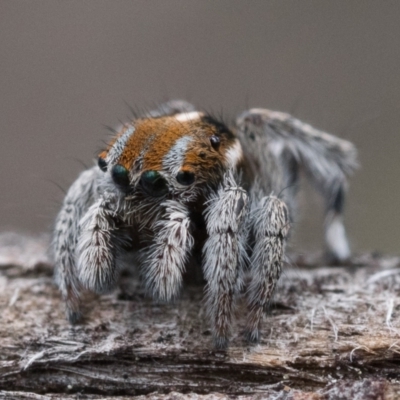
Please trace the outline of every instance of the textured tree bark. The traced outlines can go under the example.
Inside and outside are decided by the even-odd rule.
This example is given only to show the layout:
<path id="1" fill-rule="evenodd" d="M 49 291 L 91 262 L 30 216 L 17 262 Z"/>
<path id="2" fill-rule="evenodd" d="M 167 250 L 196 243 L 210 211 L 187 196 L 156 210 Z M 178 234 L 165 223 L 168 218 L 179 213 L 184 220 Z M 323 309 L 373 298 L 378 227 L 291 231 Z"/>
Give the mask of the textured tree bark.
<path id="1" fill-rule="evenodd" d="M 118 399 L 130 398 L 133 394 L 156 399 L 223 399 L 227 398 L 292 399 L 400 399 L 400 320 L 400 258 L 365 255 L 356 257 L 343 267 L 327 267 L 313 259 L 297 259 L 297 266 L 286 266 L 275 297 L 265 318 L 262 342 L 250 348 L 242 338 L 246 311 L 244 305 L 239 305 L 234 336 L 228 351 L 214 351 L 202 300 L 203 290 L 201 286 L 190 285 L 185 287 L 179 300 L 174 304 L 155 304 L 145 296 L 139 280 L 124 272 L 119 288 L 109 295 L 98 297 L 88 295 L 85 301 L 85 319 L 80 325 L 70 326 L 65 319 L 62 301 L 52 279 L 52 268 L 46 254 L 48 244 L 46 238 L 33 239 L 14 234 L 2 234 L 0 241 L 0 398 L 14 399 L 97 398 L 101 395 Z"/>

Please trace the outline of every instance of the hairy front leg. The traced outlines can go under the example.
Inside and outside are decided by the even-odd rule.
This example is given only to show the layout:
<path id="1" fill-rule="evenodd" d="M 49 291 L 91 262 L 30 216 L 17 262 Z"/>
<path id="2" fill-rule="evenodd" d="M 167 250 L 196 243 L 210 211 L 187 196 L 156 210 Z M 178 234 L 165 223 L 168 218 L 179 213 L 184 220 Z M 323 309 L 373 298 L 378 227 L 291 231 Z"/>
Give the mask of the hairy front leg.
<path id="1" fill-rule="evenodd" d="M 248 294 L 248 298 L 249 314 L 246 329 L 246 334 L 249 341 L 254 342 L 259 341 L 260 331 L 264 309 L 270 300 L 275 288 L 281 274 L 285 240 L 289 230 L 289 218 L 287 208 L 284 202 L 274 196 L 262 197 L 252 208 L 251 219 L 251 229 L 254 240 L 254 246 L 250 262 L 250 269 L 251 279 Z"/>
<path id="2" fill-rule="evenodd" d="M 155 234 L 153 243 L 145 255 L 146 257 L 143 272 L 145 284 L 149 292 L 156 298 L 164 301 L 168 301 L 175 297 L 178 293 L 182 283 L 182 275 L 189 255 L 194 243 L 193 237 L 190 232 L 190 226 L 189 211 L 186 206 L 173 200 L 167 200 L 162 205 L 165 209 L 164 215 L 159 220 L 155 222 L 154 227 Z"/>
<path id="3" fill-rule="evenodd" d="M 209 236 L 204 247 L 204 272 L 207 283 L 206 291 L 208 311 L 210 315 L 215 345 L 219 348 L 225 348 L 228 344 L 234 308 L 235 295 L 240 287 L 240 269 L 243 265 L 246 252 L 245 248 L 246 236 L 243 224 L 247 209 L 247 194 L 243 189 L 237 186 L 232 176 L 227 176 L 224 181 L 224 186 L 220 188 L 216 196 L 211 199 L 206 214 L 207 231 Z"/>
<path id="4" fill-rule="evenodd" d="M 82 173 L 69 189 L 64 201 L 61 209 L 57 217 L 52 242 L 52 247 L 55 265 L 55 276 L 56 282 L 60 289 L 66 305 L 66 311 L 68 319 L 72 323 L 76 322 L 80 316 L 80 308 L 81 284 L 78 278 L 78 274 L 76 266 L 76 249 L 80 230 L 79 221 L 90 206 L 93 201 L 96 189 L 98 176 L 101 173 L 98 167 L 94 167 Z"/>
<path id="5" fill-rule="evenodd" d="M 124 227 L 124 207 L 119 203 L 124 202 L 114 194 L 106 192 L 103 196 L 98 199 L 89 209 L 80 222 L 80 235 L 78 240 L 77 253 L 77 265 L 79 280 L 84 287 L 96 293 L 103 293 L 111 290 L 115 285 L 119 275 L 119 267 L 118 258 L 124 247 L 130 243 L 130 238 L 126 235 Z"/>

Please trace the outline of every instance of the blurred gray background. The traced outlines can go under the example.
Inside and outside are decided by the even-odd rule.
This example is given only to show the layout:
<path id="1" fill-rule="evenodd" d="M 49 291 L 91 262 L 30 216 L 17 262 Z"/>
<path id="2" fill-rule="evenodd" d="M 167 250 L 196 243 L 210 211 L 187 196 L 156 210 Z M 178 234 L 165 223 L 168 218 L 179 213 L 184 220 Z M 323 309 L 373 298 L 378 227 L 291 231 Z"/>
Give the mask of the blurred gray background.
<path id="1" fill-rule="evenodd" d="M 71 0 L 67 1 L 45 0 L 37 1 L 1 0 L 0 8 L 0 231 L 9 229 L 32 232 L 50 231 L 64 192 L 83 168 L 82 163 L 89 165 L 109 135 L 103 125 L 115 126 L 130 115 L 125 102 L 144 109 L 168 98 L 185 98 L 204 108 L 233 117 L 248 107 L 262 107 L 289 112 L 319 128 L 353 141 L 359 149 L 361 168 L 352 179 L 346 211 L 347 225 L 352 245 L 356 251 L 375 250 L 399 254 L 400 218 L 398 210 L 400 199 L 399 180 L 400 112 L 400 1 L 339 1 L 157 0 Z M 313 196 L 308 189 L 302 193 L 301 217 L 296 225 L 295 246 L 302 251 L 319 249 L 322 244 L 322 205 L 317 195 Z"/>

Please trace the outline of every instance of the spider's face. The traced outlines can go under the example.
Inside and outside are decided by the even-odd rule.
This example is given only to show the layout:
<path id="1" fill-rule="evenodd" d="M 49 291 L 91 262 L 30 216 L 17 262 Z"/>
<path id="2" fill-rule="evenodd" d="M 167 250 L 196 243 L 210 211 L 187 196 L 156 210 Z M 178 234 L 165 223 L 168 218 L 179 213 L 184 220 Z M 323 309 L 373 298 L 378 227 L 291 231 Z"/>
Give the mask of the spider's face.
<path id="1" fill-rule="evenodd" d="M 128 125 L 124 126 L 122 130 L 110 144 L 108 150 L 102 152 L 99 157 L 99 166 L 120 191 L 129 195 L 137 193 L 154 198 L 172 197 L 177 198 L 191 198 L 202 190 L 208 187 L 214 187 L 219 183 L 223 173 L 226 169 L 234 167 L 242 160 L 242 151 L 239 141 L 225 125 L 204 114 L 196 112 L 191 112 L 164 117 L 139 119 Z"/>

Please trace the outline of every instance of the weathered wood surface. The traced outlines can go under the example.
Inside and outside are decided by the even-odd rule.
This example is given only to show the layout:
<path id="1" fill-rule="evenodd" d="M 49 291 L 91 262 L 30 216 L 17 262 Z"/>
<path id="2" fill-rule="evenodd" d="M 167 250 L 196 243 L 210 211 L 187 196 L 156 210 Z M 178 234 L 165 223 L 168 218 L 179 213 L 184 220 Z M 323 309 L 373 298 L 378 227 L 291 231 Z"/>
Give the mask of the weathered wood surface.
<path id="1" fill-rule="evenodd" d="M 293 399 L 400 399 L 400 267 L 399 258 L 366 255 L 355 258 L 347 267 L 325 267 L 305 259 L 303 266 L 287 266 L 267 317 L 261 344 L 250 348 L 242 339 L 245 308 L 239 307 L 235 334 L 228 352 L 214 351 L 202 301 L 203 291 L 201 286 L 186 286 L 179 301 L 171 305 L 155 304 L 145 296 L 138 281 L 127 274 L 122 277 L 120 287 L 112 294 L 100 297 L 89 296 L 85 304 L 86 320 L 73 328 L 66 322 L 59 294 L 52 280 L 52 269 L 46 254 L 47 238 L 33 239 L 4 234 L 0 236 L 0 398 L 15 399 L 100 398 L 124 399 L 134 395 L 157 399 L 222 399 L 226 398 Z"/>

